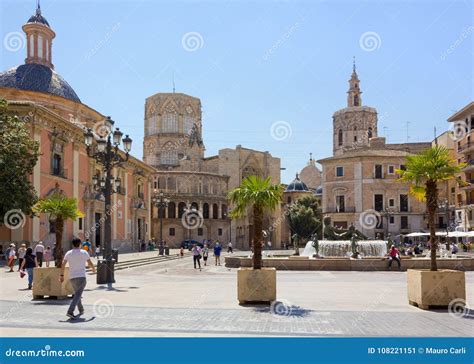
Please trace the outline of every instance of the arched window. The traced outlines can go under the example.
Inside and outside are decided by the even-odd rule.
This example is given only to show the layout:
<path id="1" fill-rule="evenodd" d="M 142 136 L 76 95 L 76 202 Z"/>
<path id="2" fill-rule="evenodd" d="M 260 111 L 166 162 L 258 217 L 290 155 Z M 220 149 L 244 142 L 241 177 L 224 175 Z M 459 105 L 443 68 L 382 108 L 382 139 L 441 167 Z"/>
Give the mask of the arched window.
<path id="1" fill-rule="evenodd" d="M 213 204 L 213 209 L 212 207 L 213 212 L 212 210 L 213 219 L 218 219 L 218 206 L 217 204 Z"/>
<path id="2" fill-rule="evenodd" d="M 178 218 L 182 218 L 183 215 L 186 207 L 186 204 L 184 202 L 180 202 L 178 205 Z"/>
<path id="3" fill-rule="evenodd" d="M 161 131 L 163 133 L 177 133 L 178 131 L 178 115 L 175 113 L 167 113 L 162 116 Z"/>
<path id="4" fill-rule="evenodd" d="M 170 202 L 168 205 L 168 218 L 176 218 L 176 204 L 174 202 Z"/>
<path id="5" fill-rule="evenodd" d="M 342 129 L 339 129 L 338 134 L 338 146 L 342 146 L 343 144 L 343 133 Z"/>
<path id="6" fill-rule="evenodd" d="M 177 165 L 178 163 L 178 158 L 177 151 L 173 150 L 166 150 L 161 152 L 160 160 L 160 164 L 163 165 Z"/>
<path id="7" fill-rule="evenodd" d="M 199 210 L 199 205 L 195 202 L 194 201 L 191 205 L 191 209 Z"/>
<path id="8" fill-rule="evenodd" d="M 205 219 L 209 219 L 209 205 L 208 203 L 204 203 L 203 206 L 203 218 Z"/>
<path id="9" fill-rule="evenodd" d="M 368 130 L 367 135 L 369 139 L 373 137 L 373 132 L 371 127 L 369 127 Z"/>

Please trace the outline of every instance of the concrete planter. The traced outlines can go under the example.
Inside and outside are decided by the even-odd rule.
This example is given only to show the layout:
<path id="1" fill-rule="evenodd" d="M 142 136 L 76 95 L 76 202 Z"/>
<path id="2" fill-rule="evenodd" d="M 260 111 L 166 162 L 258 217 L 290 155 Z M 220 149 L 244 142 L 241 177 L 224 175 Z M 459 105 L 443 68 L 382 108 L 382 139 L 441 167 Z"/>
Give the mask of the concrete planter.
<path id="1" fill-rule="evenodd" d="M 61 268 L 49 267 L 47 268 L 34 268 L 33 279 L 33 299 L 42 298 L 45 296 L 63 298 L 73 294 L 73 290 L 69 280 L 69 268 L 66 266 L 64 273 L 64 283 L 59 282 L 61 272 Z"/>
<path id="2" fill-rule="evenodd" d="M 255 270 L 252 268 L 240 268 L 237 272 L 238 300 L 240 304 L 261 302 L 269 303 L 276 300 L 276 268 L 263 268 L 259 270 Z"/>
<path id="3" fill-rule="evenodd" d="M 466 299 L 465 278 L 465 274 L 463 271 L 451 270 L 440 270 L 436 271 L 424 270 L 414 270 L 410 269 L 407 271 L 408 295 L 409 304 L 417 306 L 422 309 L 427 309 L 431 306 L 447 306 L 455 299 Z"/>

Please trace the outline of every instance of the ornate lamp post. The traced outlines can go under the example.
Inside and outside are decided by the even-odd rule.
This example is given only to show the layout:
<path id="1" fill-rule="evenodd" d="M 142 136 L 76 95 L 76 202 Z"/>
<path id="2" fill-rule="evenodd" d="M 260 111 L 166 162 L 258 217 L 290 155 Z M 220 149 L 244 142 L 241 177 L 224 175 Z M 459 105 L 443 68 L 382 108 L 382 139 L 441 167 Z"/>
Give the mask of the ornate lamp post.
<path id="1" fill-rule="evenodd" d="M 117 128 L 112 132 L 114 121 L 108 116 L 104 122 L 104 135 L 100 136 L 96 136 L 90 128 L 84 133 L 88 156 L 95 159 L 97 163 L 103 166 L 104 176 L 99 180 L 99 176 L 93 176 L 92 181 L 95 189 L 103 193 L 105 200 L 104 240 L 104 256 L 106 267 L 106 275 L 97 274 L 97 283 L 102 284 L 107 283 L 109 286 L 115 282 L 114 275 L 114 261 L 112 255 L 111 230 L 112 232 L 111 219 L 111 197 L 112 193 L 117 192 L 113 189 L 112 182 L 117 190 L 120 188 L 121 182 L 119 178 L 113 178 L 112 173 L 113 168 L 117 167 L 128 160 L 132 142 L 131 138 L 127 135 L 122 139 L 123 133 Z M 120 142 L 123 142 L 123 148 L 125 152 L 125 156 L 122 155 L 119 149 Z"/>
<path id="2" fill-rule="evenodd" d="M 160 247 L 163 243 L 163 216 L 165 212 L 164 210 L 168 207 L 169 203 L 169 199 L 165 197 L 163 192 L 162 191 L 158 192 L 155 188 L 154 193 L 152 197 L 152 202 L 158 209 L 158 213 L 160 220 Z"/>

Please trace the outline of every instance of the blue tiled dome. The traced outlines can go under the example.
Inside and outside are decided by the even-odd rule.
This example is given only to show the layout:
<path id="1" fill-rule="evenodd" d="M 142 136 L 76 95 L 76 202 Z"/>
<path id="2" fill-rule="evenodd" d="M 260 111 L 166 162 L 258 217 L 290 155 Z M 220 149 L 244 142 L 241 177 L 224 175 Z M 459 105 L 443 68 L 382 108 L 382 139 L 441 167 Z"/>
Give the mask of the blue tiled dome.
<path id="1" fill-rule="evenodd" d="M 4 72 L 0 73 L 0 87 L 13 88 L 24 90 L 47 93 L 65 98 L 77 102 L 81 101 L 73 89 L 62 77 L 49 67 L 38 64 L 25 64 L 13 68 Z"/>
<path id="2" fill-rule="evenodd" d="M 305 183 L 300 180 L 298 174 L 297 174 L 295 179 L 289 184 L 285 190 L 285 192 L 300 192 L 309 191 L 309 190 Z"/>

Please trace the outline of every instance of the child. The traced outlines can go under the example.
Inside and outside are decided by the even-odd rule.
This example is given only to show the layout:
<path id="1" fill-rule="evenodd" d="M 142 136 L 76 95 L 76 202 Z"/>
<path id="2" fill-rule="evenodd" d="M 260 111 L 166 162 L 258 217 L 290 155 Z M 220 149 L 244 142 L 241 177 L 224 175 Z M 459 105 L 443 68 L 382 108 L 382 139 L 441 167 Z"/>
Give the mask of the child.
<path id="1" fill-rule="evenodd" d="M 44 258 L 46 265 L 46 267 L 49 267 L 50 261 L 52 257 L 52 254 L 50 246 L 47 246 L 44 254 Z"/>

